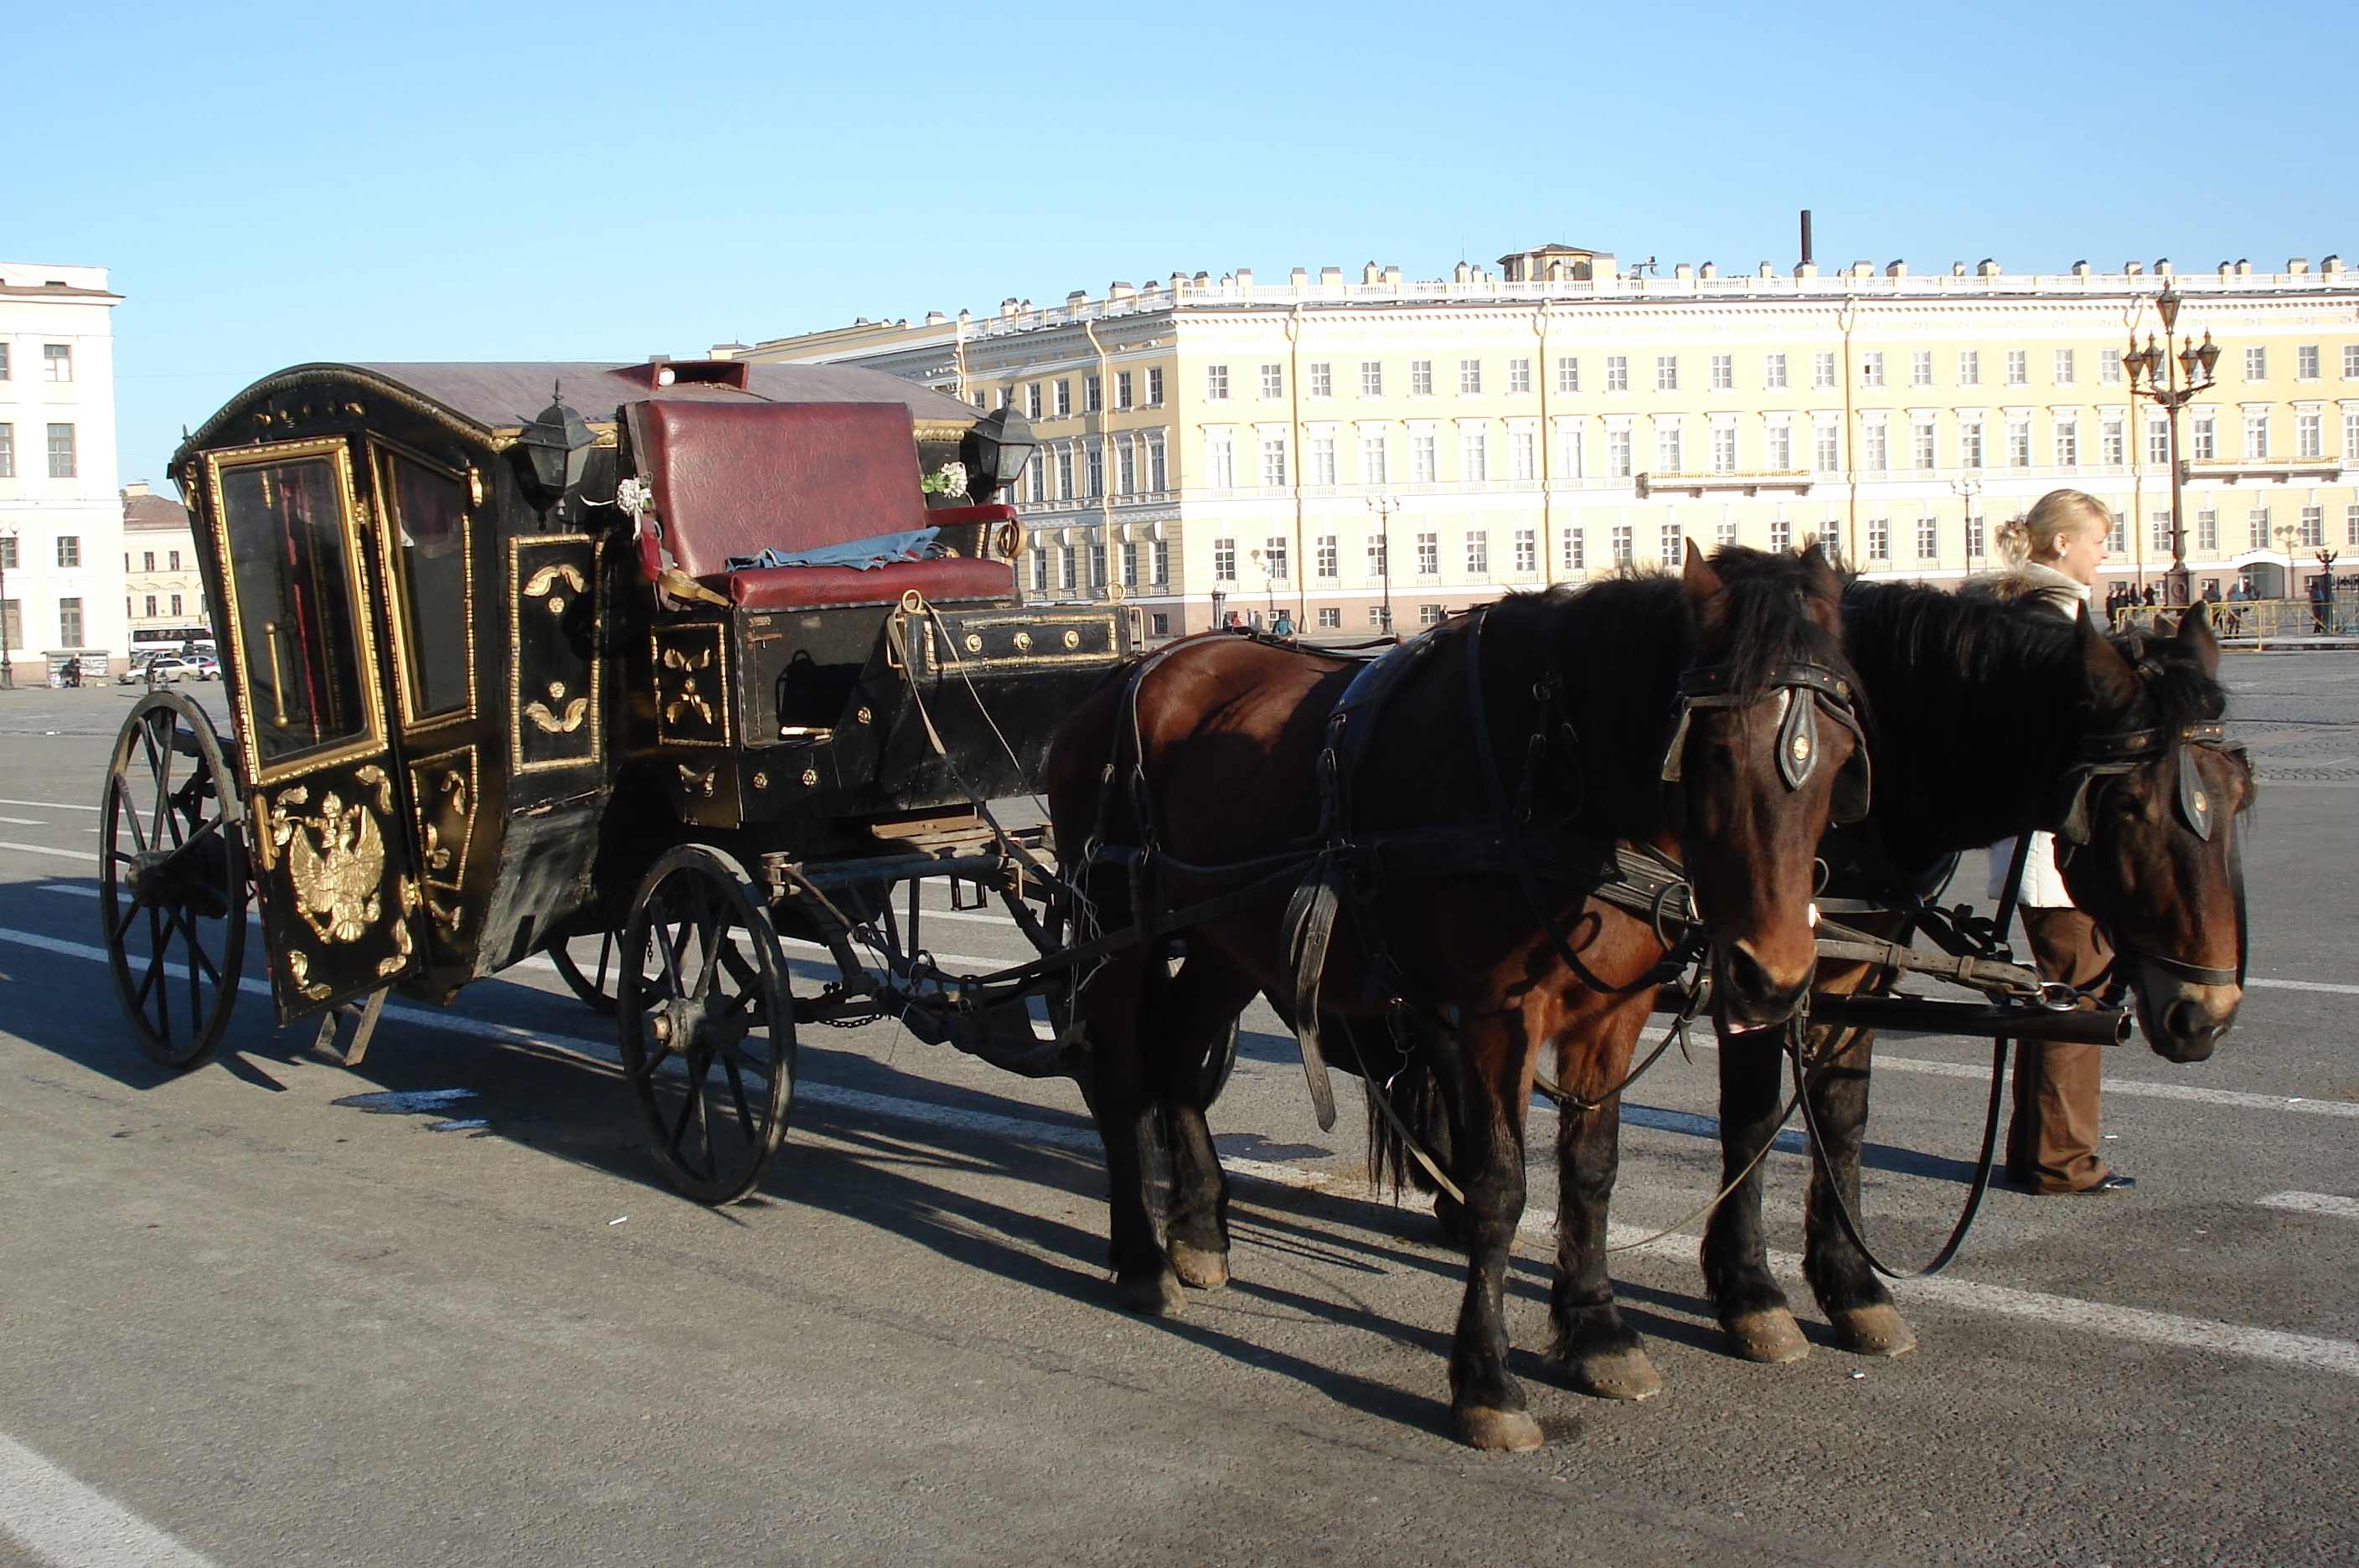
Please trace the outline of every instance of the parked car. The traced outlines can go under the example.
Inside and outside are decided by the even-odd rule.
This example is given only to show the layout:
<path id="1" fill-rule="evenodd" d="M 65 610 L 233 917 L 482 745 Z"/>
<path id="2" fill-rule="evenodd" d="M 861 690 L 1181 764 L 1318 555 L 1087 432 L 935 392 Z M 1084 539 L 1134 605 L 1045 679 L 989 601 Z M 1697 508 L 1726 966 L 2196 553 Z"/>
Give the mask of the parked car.
<path id="1" fill-rule="evenodd" d="M 119 679 L 122 682 L 156 684 L 214 678 L 200 667 L 199 661 L 177 656 L 162 655 L 147 660 L 144 668 L 128 672 Z"/>
<path id="2" fill-rule="evenodd" d="M 209 681 L 220 679 L 220 668 L 218 660 L 212 655 L 198 654 L 190 657 L 188 662 L 196 669 L 196 679 Z"/>

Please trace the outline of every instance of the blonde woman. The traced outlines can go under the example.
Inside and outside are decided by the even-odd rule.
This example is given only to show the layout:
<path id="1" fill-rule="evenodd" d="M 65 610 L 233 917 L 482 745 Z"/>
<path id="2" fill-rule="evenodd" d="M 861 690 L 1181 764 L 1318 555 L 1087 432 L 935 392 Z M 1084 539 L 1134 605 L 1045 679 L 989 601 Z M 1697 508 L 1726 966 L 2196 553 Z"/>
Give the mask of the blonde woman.
<path id="1" fill-rule="evenodd" d="M 2022 1042 L 2014 1078 L 2014 1108 L 2006 1148 L 2006 1179 L 2042 1195 L 2117 1192 L 2135 1185 L 2135 1178 L 2114 1172 L 2098 1155 L 2102 1048 L 2089 1043 Z M 2026 517 L 2003 527 L 1996 540 L 2008 566 L 2003 572 L 1970 581 L 1963 593 L 2035 604 L 2070 619 L 2087 607 L 2114 524 L 2108 507 L 2082 492 L 2059 489 L 2042 497 Z M 2111 962 L 2111 950 L 2091 918 L 2074 907 L 2057 868 L 2051 834 L 2038 833 L 2033 837 L 2020 888 L 2020 910 L 2028 946 L 2043 977 L 2080 986 L 2093 983 Z M 2016 844 L 2012 838 L 1991 846 L 1988 898 L 1999 898 Z"/>

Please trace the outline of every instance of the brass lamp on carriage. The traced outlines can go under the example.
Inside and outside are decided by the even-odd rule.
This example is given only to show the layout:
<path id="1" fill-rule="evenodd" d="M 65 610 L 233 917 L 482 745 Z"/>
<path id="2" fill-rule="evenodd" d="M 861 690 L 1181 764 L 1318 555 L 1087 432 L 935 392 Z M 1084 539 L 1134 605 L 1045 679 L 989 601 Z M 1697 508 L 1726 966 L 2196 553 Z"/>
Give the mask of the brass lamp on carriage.
<path id="1" fill-rule="evenodd" d="M 993 502 L 1000 493 L 1013 489 L 1037 446 L 1027 421 L 1010 406 L 985 415 L 962 438 L 961 459 L 968 472 L 971 501 L 979 505 Z"/>
<path id="2" fill-rule="evenodd" d="M 552 402 L 517 436 L 514 451 L 521 455 L 525 480 L 533 490 L 558 502 L 580 484 L 596 439 L 582 414 L 562 401 L 560 389 L 552 387 Z"/>

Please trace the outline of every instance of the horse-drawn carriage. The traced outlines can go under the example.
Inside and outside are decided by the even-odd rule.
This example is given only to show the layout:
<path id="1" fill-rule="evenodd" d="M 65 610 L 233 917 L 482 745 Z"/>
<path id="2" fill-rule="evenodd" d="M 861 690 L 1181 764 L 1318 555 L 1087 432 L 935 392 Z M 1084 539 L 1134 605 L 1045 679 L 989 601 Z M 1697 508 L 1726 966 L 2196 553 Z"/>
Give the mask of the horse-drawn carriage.
<path id="1" fill-rule="evenodd" d="M 282 1026 L 365 1000 L 364 1031 L 388 990 L 437 1002 L 544 951 L 582 995 L 619 1018 L 620 1050 L 656 1155 L 682 1191 L 713 1203 L 750 1191 L 777 1152 L 792 1088 L 795 1022 L 886 1015 L 1022 1072 L 1054 1071 L 1062 1046 L 1037 1037 L 1028 1000 L 1057 983 L 1041 977 L 984 992 L 946 983 L 919 956 L 918 880 L 938 877 L 998 896 L 1044 950 L 1055 943 L 1039 822 L 998 822 L 986 802 L 1033 792 L 1056 723 L 1130 648 L 1120 605 L 1019 606 L 1013 567 L 1024 537 L 1012 508 L 993 502 L 1029 455 L 1023 422 L 878 373 L 713 362 L 647 364 L 301 365 L 252 386 L 190 436 L 174 460 L 221 624 L 232 731 L 218 735 L 196 703 L 165 691 L 139 703 L 117 744 L 104 799 L 104 915 L 115 978 L 135 1031 L 159 1062 L 192 1064 L 219 1040 L 237 994 L 249 897 L 257 905 L 273 1004 Z M 780 933 L 825 942 L 840 971 L 818 994 L 792 997 Z"/>

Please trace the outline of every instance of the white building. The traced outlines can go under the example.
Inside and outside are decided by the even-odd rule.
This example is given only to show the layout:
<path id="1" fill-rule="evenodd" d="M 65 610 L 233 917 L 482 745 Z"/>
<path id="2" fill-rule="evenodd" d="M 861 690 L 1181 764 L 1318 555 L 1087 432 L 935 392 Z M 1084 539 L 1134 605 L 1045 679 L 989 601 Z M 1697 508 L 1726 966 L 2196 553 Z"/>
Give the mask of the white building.
<path id="1" fill-rule="evenodd" d="M 115 669 L 126 659 L 130 638 L 123 586 L 124 537 L 117 487 L 111 309 L 121 298 L 108 290 L 105 268 L 0 262 L 0 657 L 10 657 L 17 681 L 47 680 L 51 651 L 102 651 Z"/>

